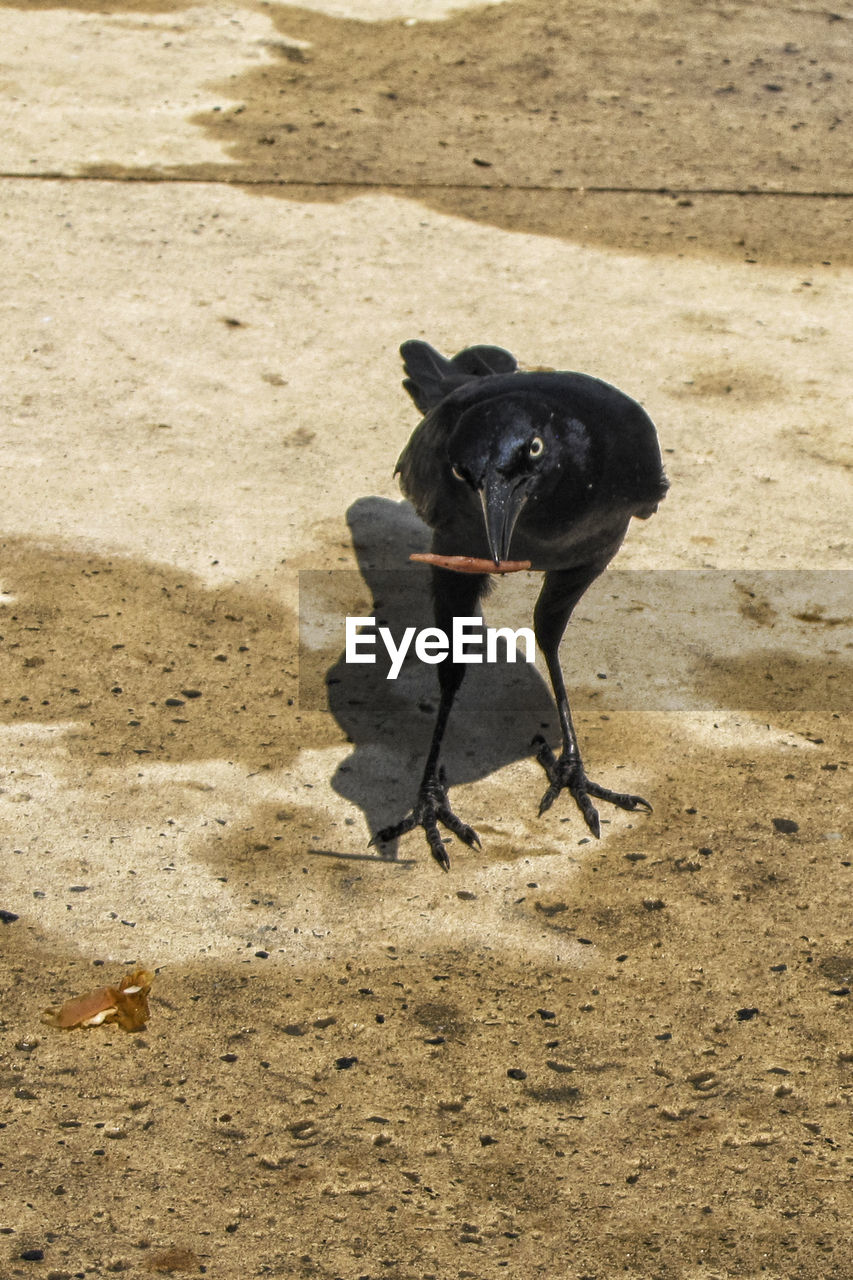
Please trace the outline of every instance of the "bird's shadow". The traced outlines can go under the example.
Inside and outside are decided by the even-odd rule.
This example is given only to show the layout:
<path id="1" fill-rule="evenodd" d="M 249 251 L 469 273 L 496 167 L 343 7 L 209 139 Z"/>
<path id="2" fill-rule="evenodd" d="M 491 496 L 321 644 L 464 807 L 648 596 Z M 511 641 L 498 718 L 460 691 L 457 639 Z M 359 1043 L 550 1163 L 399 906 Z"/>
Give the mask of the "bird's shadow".
<path id="1" fill-rule="evenodd" d="M 352 743 L 353 751 L 339 766 L 331 782 L 336 792 L 362 809 L 371 833 L 401 818 L 412 809 L 439 705 L 436 669 L 421 662 L 410 651 L 396 680 L 387 679 L 389 663 L 382 645 L 377 643 L 375 665 L 347 663 L 344 651 L 325 674 L 327 705 Z M 441 755 L 449 787 L 486 777 L 507 764 L 531 755 L 532 736 L 556 724 L 556 711 L 548 689 L 536 668 L 520 651 L 514 663 L 470 664 L 452 712 Z M 397 642 L 406 627 L 421 629 L 433 625 L 430 570 L 408 562 L 409 553 L 428 549 L 431 535 L 408 503 L 368 496 L 355 502 L 346 513 L 362 580 L 369 590 L 376 626 L 387 625 Z M 396 841 L 381 850 L 388 859 L 396 858 Z M 474 826 L 487 815 L 460 815 Z"/>

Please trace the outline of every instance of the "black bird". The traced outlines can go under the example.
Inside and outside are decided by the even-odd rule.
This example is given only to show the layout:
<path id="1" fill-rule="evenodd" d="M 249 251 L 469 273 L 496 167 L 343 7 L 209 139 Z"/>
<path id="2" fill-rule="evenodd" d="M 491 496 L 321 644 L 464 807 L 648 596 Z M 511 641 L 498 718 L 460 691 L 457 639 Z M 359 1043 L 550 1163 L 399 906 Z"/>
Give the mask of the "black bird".
<path id="1" fill-rule="evenodd" d="M 534 612 L 534 634 L 546 660 L 560 719 L 563 747 L 558 757 L 541 736 L 533 740 L 549 784 L 538 809 L 541 817 L 564 788 L 570 792 L 594 836 L 601 835 L 594 797 L 628 810 L 652 808 L 642 797 L 609 790 L 587 778 L 581 758 L 559 659 L 559 645 L 575 604 L 620 548 L 632 517 L 651 517 L 667 490 L 655 428 L 645 411 L 625 393 L 589 375 L 574 372 L 520 371 L 514 356 L 499 347 L 473 346 L 448 360 L 423 341 L 409 341 L 400 348 L 407 376 L 403 384 L 424 416 L 396 465 L 403 492 L 433 531 L 432 552 L 442 556 L 470 556 L 493 562 L 496 568 L 512 554 L 546 575 Z M 439 759 L 444 731 L 466 668 L 448 655 L 439 665 L 440 705 L 425 769 L 412 812 L 398 824 L 379 830 L 371 844 L 389 841 L 418 826 L 423 828 L 434 859 L 447 871 L 450 863 L 439 829 L 440 822 L 468 846 L 480 845 L 477 833 L 452 812 Z M 491 581 L 486 573 L 467 574 L 432 567 L 435 625 L 450 635 L 454 617 L 474 615 Z"/>

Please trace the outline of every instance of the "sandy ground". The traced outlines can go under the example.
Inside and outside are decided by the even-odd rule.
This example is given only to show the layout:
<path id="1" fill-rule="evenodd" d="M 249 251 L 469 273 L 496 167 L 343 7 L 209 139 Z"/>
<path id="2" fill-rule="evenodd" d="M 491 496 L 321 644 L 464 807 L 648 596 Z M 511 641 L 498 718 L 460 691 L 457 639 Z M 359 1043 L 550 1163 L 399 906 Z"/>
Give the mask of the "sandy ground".
<path id="1" fill-rule="evenodd" d="M 421 2 L 184 4 L 183 0 L 9 0 L 0 6 L 3 503 L 0 572 L 0 817 L 3 857 L 0 933 L 0 1277 L 189 1274 L 407 1280 L 555 1276 L 569 1280 L 850 1280 L 853 1077 L 850 760 L 850 15 L 817 6 L 509 1 L 484 7 Z M 556 720 L 541 672 L 526 665 L 471 673 L 447 745 L 454 807 L 481 832 L 481 852 L 450 845 L 452 872 L 442 875 L 416 832 L 380 857 L 367 840 L 411 804 L 436 701 L 431 672 L 412 665 L 398 680 L 342 662 L 344 615 L 380 608 L 399 622 L 429 620 L 424 575 L 405 560 L 427 537 L 397 493 L 392 466 L 417 417 L 400 387 L 399 342 L 422 335 L 447 352 L 480 340 L 508 345 L 524 363 L 592 371 L 641 399 L 658 424 L 672 492 L 579 606 L 563 655 L 591 776 L 649 796 L 652 815 L 603 810 L 603 839 L 593 842 L 567 800 L 537 820 L 543 778 L 528 743 Z M 140 965 L 156 970 L 147 1029 L 58 1032 L 41 1012 Z M 523 575 L 494 591 L 489 620 L 526 625 L 537 585 Z"/>

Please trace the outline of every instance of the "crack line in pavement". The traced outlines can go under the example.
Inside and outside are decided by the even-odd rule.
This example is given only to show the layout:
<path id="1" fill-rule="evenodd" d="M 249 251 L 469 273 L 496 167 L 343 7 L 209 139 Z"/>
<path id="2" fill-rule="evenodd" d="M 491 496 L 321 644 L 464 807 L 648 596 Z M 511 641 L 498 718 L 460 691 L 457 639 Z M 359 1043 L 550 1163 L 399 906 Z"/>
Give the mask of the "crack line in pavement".
<path id="1" fill-rule="evenodd" d="M 579 194 L 672 195 L 766 197 L 796 199 L 850 199 L 853 192 L 845 191 L 758 189 L 751 188 L 695 187 L 669 185 L 651 187 L 586 185 L 554 186 L 531 184 L 474 184 L 443 182 L 396 183 L 391 181 L 332 179 L 320 181 L 297 178 L 273 178 L 184 176 L 150 173 L 109 175 L 104 174 L 26 173 L 10 171 L 0 173 L 0 181 L 18 181 L 177 184 L 286 187 L 326 189 L 335 187 L 362 190 L 376 189 L 390 191 L 457 190 L 463 191 L 510 192 L 514 191 Z"/>

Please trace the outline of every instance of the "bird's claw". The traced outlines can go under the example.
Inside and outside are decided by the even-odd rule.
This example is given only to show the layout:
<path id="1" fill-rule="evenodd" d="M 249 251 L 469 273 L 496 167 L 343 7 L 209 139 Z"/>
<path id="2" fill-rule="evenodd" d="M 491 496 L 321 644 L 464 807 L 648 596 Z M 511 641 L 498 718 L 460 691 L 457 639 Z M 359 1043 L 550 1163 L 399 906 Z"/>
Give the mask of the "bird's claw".
<path id="1" fill-rule="evenodd" d="M 476 831 L 457 817 L 449 806 L 444 771 L 440 770 L 438 776 L 426 779 L 422 784 L 413 811 L 398 823 L 384 828 L 375 834 L 369 843 L 371 846 L 390 842 L 419 826 L 423 829 L 433 858 L 447 872 L 450 868 L 450 862 L 438 824 L 442 824 L 467 846 L 479 849 L 481 845 Z"/>
<path id="2" fill-rule="evenodd" d="M 550 808 L 562 790 L 568 790 L 578 806 L 587 826 L 596 838 L 600 838 L 600 821 L 598 813 L 590 797 L 606 801 L 628 811 L 641 810 L 652 813 L 652 806 L 643 798 L 637 795 L 613 791 L 594 782 L 586 776 L 580 757 L 574 753 L 557 757 L 548 743 L 540 735 L 531 744 L 537 748 L 537 759 L 544 769 L 550 784 L 540 802 L 539 811 L 540 817 Z"/>

